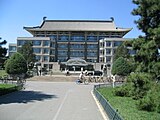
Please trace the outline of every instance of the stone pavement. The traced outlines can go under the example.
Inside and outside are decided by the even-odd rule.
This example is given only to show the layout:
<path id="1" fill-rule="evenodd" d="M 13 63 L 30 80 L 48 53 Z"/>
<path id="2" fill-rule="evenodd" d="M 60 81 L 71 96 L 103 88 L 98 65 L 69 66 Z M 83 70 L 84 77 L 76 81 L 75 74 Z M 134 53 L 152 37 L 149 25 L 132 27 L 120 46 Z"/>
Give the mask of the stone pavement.
<path id="1" fill-rule="evenodd" d="M 0 120 L 103 120 L 103 118 L 91 94 L 91 90 L 93 89 L 93 84 L 85 85 L 84 84 L 78 85 L 74 83 L 76 82 L 47 82 L 50 81 L 55 80 L 55 75 L 52 79 L 52 76 L 48 81 L 47 76 L 43 76 L 45 77 L 40 79 L 40 77 L 36 77 L 31 81 L 27 81 L 26 88 L 24 91 L 15 92 L 7 95 L 1 96 L 0 97 Z M 35 81 L 35 78 L 40 80 L 39 81 Z M 67 76 L 66 78 L 62 80 L 68 80 Z M 58 77 L 57 75 L 56 79 L 59 80 Z"/>

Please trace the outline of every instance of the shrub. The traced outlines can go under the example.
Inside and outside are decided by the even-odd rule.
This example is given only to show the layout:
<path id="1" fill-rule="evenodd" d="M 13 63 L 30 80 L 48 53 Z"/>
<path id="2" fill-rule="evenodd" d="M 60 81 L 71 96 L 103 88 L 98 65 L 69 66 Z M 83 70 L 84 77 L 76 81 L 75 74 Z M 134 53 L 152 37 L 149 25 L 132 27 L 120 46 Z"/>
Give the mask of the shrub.
<path id="1" fill-rule="evenodd" d="M 160 113 L 160 103 L 157 108 L 157 112 Z"/>
<path id="2" fill-rule="evenodd" d="M 144 97 L 142 96 L 145 96 L 147 92 L 151 87 L 150 82 L 151 84 L 151 79 L 152 79 L 150 75 L 145 73 L 132 73 L 134 74 L 130 74 L 130 76 L 128 76 L 127 80 L 130 82 L 132 82 L 133 86 L 132 85 L 133 89 L 133 98 L 135 99 L 139 99 Z"/>
<path id="3" fill-rule="evenodd" d="M 111 71 L 114 76 L 116 74 L 122 76 L 126 76 L 127 75 L 131 72 L 132 68 L 128 61 L 124 58 L 123 57 L 119 57 L 113 64 L 112 69 L 112 71 Z"/>
<path id="4" fill-rule="evenodd" d="M 23 56 L 19 53 L 15 53 L 15 54 L 11 56 L 11 58 L 7 60 L 7 62 L 5 66 L 5 71 L 9 74 L 20 74 L 28 72 L 27 71 L 27 65 L 25 60 Z"/>
<path id="5" fill-rule="evenodd" d="M 133 92 L 131 83 L 128 83 L 119 87 L 116 87 L 114 91 L 114 94 L 117 96 L 126 97 L 130 97 L 132 94 L 132 90 Z"/>
<path id="6" fill-rule="evenodd" d="M 156 95 L 151 91 L 149 92 L 148 93 L 145 97 L 144 95 L 144 98 L 140 99 L 137 105 L 138 105 L 138 109 L 147 111 L 152 112 L 150 111 L 155 111 L 157 107 L 157 103 L 158 99 Z"/>

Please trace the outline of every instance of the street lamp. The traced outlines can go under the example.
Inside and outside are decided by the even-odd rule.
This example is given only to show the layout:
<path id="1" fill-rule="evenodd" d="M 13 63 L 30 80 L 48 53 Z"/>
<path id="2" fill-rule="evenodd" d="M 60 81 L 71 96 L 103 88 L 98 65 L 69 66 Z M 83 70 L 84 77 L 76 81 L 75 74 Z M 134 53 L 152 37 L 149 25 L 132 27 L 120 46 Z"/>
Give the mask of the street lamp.
<path id="1" fill-rule="evenodd" d="M 94 61 L 95 65 L 95 71 L 96 69 L 96 60 Z"/>

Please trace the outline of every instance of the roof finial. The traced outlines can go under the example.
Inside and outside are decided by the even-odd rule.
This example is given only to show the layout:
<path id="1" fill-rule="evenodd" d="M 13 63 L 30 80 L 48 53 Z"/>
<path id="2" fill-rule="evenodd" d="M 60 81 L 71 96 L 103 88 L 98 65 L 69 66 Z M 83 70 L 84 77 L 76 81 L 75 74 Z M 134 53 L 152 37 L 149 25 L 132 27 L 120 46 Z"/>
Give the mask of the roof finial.
<path id="1" fill-rule="evenodd" d="M 114 17 L 110 17 L 111 20 L 114 21 Z"/>
<path id="2" fill-rule="evenodd" d="M 43 21 L 45 21 L 47 17 L 45 15 L 43 18 Z"/>

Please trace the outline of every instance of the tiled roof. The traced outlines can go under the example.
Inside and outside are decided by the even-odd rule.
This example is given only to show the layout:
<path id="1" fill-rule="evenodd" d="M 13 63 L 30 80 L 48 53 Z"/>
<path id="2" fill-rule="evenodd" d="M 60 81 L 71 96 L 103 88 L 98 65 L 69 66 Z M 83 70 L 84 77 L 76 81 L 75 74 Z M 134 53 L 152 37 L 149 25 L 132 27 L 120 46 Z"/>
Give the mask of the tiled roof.
<path id="1" fill-rule="evenodd" d="M 117 28 L 115 25 L 114 21 L 95 20 L 44 20 L 41 26 L 35 27 L 25 27 L 23 28 L 30 32 L 33 31 L 129 31 L 132 29 L 128 28 L 130 29 L 122 28 Z"/>

